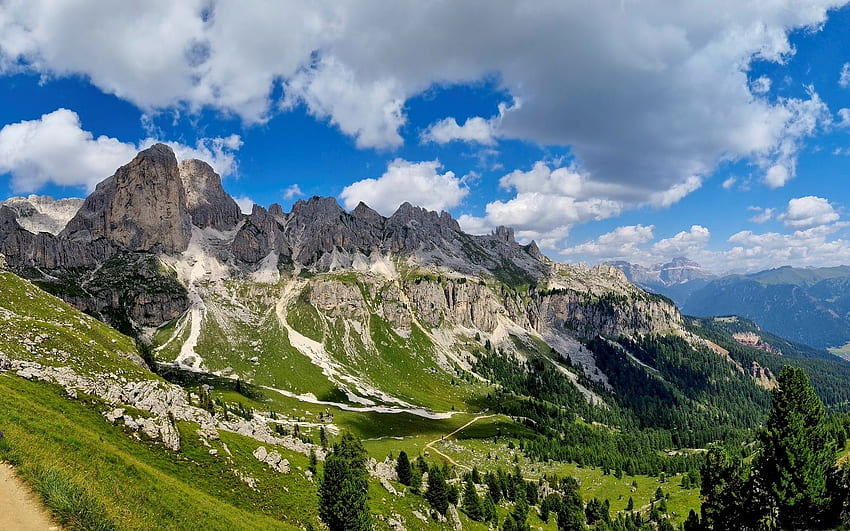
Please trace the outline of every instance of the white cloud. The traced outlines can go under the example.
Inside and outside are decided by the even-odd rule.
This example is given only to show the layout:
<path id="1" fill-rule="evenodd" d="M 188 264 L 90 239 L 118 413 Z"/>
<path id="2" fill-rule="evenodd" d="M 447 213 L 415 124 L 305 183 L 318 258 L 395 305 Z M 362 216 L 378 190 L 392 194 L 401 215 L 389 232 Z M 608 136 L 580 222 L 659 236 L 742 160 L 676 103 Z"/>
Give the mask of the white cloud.
<path id="1" fill-rule="evenodd" d="M 245 196 L 241 196 L 233 198 L 240 208 L 243 214 L 249 214 L 252 212 L 253 206 L 257 203 L 249 197 Z"/>
<path id="2" fill-rule="evenodd" d="M 596 238 L 575 246 L 564 249 L 560 253 L 568 256 L 575 255 L 585 257 L 603 257 L 607 260 L 624 259 L 633 259 L 639 252 L 636 247 L 653 239 L 654 225 L 645 226 L 640 225 L 621 226 L 608 233 L 603 234 Z"/>
<path id="3" fill-rule="evenodd" d="M 500 224 L 515 227 L 517 236 L 523 240 L 536 239 L 541 247 L 553 249 L 557 247 L 558 242 L 566 236 L 572 226 L 590 221 L 610 218 L 622 212 L 626 199 L 633 198 L 631 190 L 624 186 L 593 181 L 574 167 L 551 167 L 543 161 L 539 161 L 528 171 L 516 170 L 503 176 L 499 182 L 501 188 L 514 192 L 514 197 L 505 201 L 499 200 L 487 203 L 485 217 L 462 216 L 458 221 L 465 230 L 478 233 L 485 232 Z"/>
<path id="4" fill-rule="evenodd" d="M 797 153 L 807 133 L 794 130 L 796 100 L 769 101 L 759 95 L 766 87 L 764 80 L 749 81 L 747 75 L 752 60 L 782 61 L 794 53 L 787 36 L 795 29 L 820 27 L 829 9 L 843 4 L 845 0 L 812 0 L 789 10 L 784 3 L 755 0 L 720 0 L 711 4 L 657 0 L 642 2 L 546 2 L 529 9 L 523 3 L 510 0 L 430 3 L 411 0 L 350 2 L 292 0 L 271 10 L 264 1 L 188 0 L 182 3 L 163 0 L 117 6 L 107 0 L 57 0 L 50 2 L 9 0 L 0 5 L 0 69 L 9 72 L 28 70 L 50 76 L 84 75 L 103 90 L 130 101 L 145 110 L 213 108 L 238 115 L 248 123 L 261 122 L 277 111 L 303 105 L 316 117 L 329 120 L 363 147 L 394 147 L 401 144 L 405 102 L 431 88 L 498 79 L 498 89 L 524 104 L 505 113 L 492 136 L 569 146 L 586 173 L 596 181 L 631 186 L 645 201 L 682 183 L 683 176 L 707 177 L 720 161 L 756 158 L 764 170 L 780 164 L 793 178 Z M 283 100 L 273 101 L 281 86 Z"/>
<path id="5" fill-rule="evenodd" d="M 751 86 L 751 90 L 753 93 L 762 95 L 769 92 L 772 84 L 771 79 L 765 76 L 762 76 L 752 81 Z"/>
<path id="6" fill-rule="evenodd" d="M 797 155 L 802 148 L 804 139 L 813 136 L 818 129 L 828 127 L 832 122 L 832 117 L 826 105 L 812 87 L 808 87 L 809 99 L 786 99 L 782 100 L 783 105 L 782 112 L 784 116 L 782 127 L 775 132 L 776 137 L 769 147 L 758 154 L 757 159 L 760 166 L 766 169 L 764 181 L 769 188 L 777 188 L 783 186 L 796 175 Z"/>
<path id="7" fill-rule="evenodd" d="M 758 224 L 762 224 L 768 221 L 773 218 L 774 212 L 774 208 L 764 208 L 755 206 L 751 206 L 747 209 L 756 213 L 748 221 Z"/>
<path id="8" fill-rule="evenodd" d="M 283 195 L 284 199 L 291 200 L 297 197 L 300 197 L 305 195 L 298 184 L 292 184 L 284 190 Z"/>
<path id="9" fill-rule="evenodd" d="M 730 176 L 722 182 L 722 187 L 727 190 L 733 188 L 737 181 L 737 178 L 733 176 Z"/>
<path id="10" fill-rule="evenodd" d="M 156 139 L 146 139 L 138 145 L 122 142 L 117 139 L 104 136 L 95 137 L 92 133 L 83 129 L 78 115 L 69 109 L 59 109 L 34 120 L 24 121 L 4 126 L 0 132 L 0 174 L 10 173 L 12 190 L 16 193 L 35 192 L 49 183 L 67 186 L 83 186 L 90 192 L 97 183 L 113 174 L 118 167 L 130 161 L 138 151 L 155 143 Z M 196 146 L 192 147 L 172 142 L 167 142 L 175 151 L 178 159 L 191 158 L 200 158 L 208 162 L 223 176 L 234 172 L 236 165 L 233 153 L 242 145 L 238 134 L 225 138 L 201 139 Z"/>
<path id="11" fill-rule="evenodd" d="M 844 63 L 840 72 L 839 76 L 838 85 L 844 88 L 850 87 L 850 63 Z"/>
<path id="12" fill-rule="evenodd" d="M 649 199 L 649 204 L 658 207 L 666 207 L 676 203 L 692 192 L 700 188 L 703 180 L 696 176 L 691 176 L 681 182 L 675 184 L 668 189 L 653 193 Z"/>
<path id="13" fill-rule="evenodd" d="M 837 111 L 837 114 L 840 120 L 836 122 L 836 126 L 841 128 L 850 127 L 850 109 L 846 108 L 842 108 Z"/>
<path id="14" fill-rule="evenodd" d="M 731 236 L 728 240 L 733 246 L 727 250 L 704 257 L 706 263 L 725 268 L 732 264 L 737 271 L 755 271 L 785 265 L 801 267 L 814 266 L 820 267 L 838 265 L 850 263 L 850 241 L 841 237 L 842 232 L 846 235 L 848 223 L 838 222 L 814 227 L 785 234 L 774 232 L 756 234 L 751 231 L 742 231 Z"/>
<path id="15" fill-rule="evenodd" d="M 361 201 L 385 216 L 391 215 L 402 203 L 406 202 L 435 211 L 448 210 L 458 205 L 468 195 L 469 190 L 464 184 L 463 180 L 450 171 L 440 173 L 442 166 L 438 161 L 412 162 L 401 159 L 396 159 L 388 165 L 386 172 L 378 179 L 364 179 L 345 187 L 340 195 L 346 208 L 350 210 L 355 208 Z"/>
<path id="16" fill-rule="evenodd" d="M 489 145 L 493 145 L 495 141 L 493 134 L 493 126 L 491 122 L 480 117 L 474 117 L 468 118 L 462 126 L 458 124 L 455 118 L 449 117 L 433 124 L 422 134 L 423 141 L 444 144 L 457 140 L 467 142 L 471 142 Z"/>
<path id="17" fill-rule="evenodd" d="M 828 200 L 820 197 L 812 196 L 791 199 L 788 203 L 787 209 L 780 217 L 786 226 L 793 229 L 803 230 L 832 223 L 838 220 L 840 216 L 835 210 Z"/>
<path id="18" fill-rule="evenodd" d="M 694 256 L 705 247 L 710 239 L 710 232 L 708 228 L 700 225 L 694 225 L 687 231 L 681 231 L 672 237 L 660 240 L 652 245 L 652 251 L 658 255 L 667 258 L 682 256 Z"/>

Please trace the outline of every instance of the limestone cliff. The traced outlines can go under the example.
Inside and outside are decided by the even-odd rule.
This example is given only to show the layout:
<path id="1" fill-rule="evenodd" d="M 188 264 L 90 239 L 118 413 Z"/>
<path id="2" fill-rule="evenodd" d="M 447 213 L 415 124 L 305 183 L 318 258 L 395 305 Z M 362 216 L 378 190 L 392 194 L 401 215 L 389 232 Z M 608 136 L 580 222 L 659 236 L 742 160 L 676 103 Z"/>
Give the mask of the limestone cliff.
<path id="1" fill-rule="evenodd" d="M 139 153 L 129 164 L 119 168 L 113 176 L 101 182 L 59 236 L 70 241 L 89 242 L 104 239 L 124 249 L 132 251 L 160 251 L 166 253 L 180 252 L 186 249 L 191 235 L 191 219 L 187 206 L 187 202 L 175 155 L 169 147 L 163 144 L 157 144 Z"/>

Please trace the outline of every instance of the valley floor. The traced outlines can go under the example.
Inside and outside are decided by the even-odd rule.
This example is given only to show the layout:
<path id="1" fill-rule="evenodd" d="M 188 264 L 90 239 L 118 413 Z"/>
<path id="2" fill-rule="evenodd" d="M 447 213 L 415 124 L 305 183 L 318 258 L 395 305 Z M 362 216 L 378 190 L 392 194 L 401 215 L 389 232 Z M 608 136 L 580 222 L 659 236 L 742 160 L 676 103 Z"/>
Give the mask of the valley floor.
<path id="1" fill-rule="evenodd" d="M 0 463 L 0 529 L 14 529 L 20 531 L 35 531 L 56 530 L 61 529 L 53 523 L 48 513 L 36 496 L 26 484 L 16 476 L 11 465 Z"/>

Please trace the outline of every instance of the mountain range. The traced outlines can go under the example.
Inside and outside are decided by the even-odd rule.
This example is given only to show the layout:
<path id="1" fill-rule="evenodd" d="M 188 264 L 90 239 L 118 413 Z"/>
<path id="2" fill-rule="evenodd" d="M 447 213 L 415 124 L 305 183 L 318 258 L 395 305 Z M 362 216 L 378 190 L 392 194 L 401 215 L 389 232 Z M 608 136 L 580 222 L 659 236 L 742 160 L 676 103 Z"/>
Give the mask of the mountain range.
<path id="1" fill-rule="evenodd" d="M 403 204 L 387 218 L 362 203 L 348 213 L 331 197 L 297 201 L 287 213 L 278 204 L 243 214 L 208 163 L 178 159 L 161 143 L 144 151 L 97 186 L 84 201 L 15 197 L 0 205 L 0 311 L 6 324 L 0 332 L 0 370 L 17 378 L 0 378 L 0 425 L 24 426 L 0 441 L 0 457 L 55 468 L 50 456 L 82 449 L 100 464 L 81 481 L 67 479 L 98 502 L 103 518 L 122 528 L 144 526 L 118 504 L 100 470 L 121 476 L 135 495 L 148 500 L 143 512 L 148 526 L 166 526 L 170 515 L 189 526 L 218 514 L 215 527 L 232 529 L 256 515 L 259 528 L 318 525 L 311 454 L 321 463 L 331 442 L 346 430 L 363 439 L 369 455 L 370 491 L 379 529 L 487 528 L 463 514 L 433 519 L 423 499 L 399 483 L 394 469 L 397 452 L 495 473 L 502 466 L 518 466 L 542 498 L 558 485 L 543 478 L 567 472 L 585 477 L 589 495 L 634 497 L 647 508 L 669 475 L 695 473 L 701 461 L 697 449 L 719 440 L 745 437 L 764 420 L 779 369 L 789 363 L 805 368 L 830 411 L 850 405 L 850 364 L 822 351 L 780 338 L 741 318 L 684 318 L 672 301 L 630 283 L 626 275 L 664 284 L 715 283 L 692 263 L 682 259 L 648 270 L 623 265 L 575 266 L 549 261 L 534 244 L 520 245 L 506 226 L 482 236 L 467 235 L 450 215 Z M 694 486 L 684 486 L 670 497 L 674 521 L 681 522 L 699 498 Z M 178 500 L 156 494 L 162 481 L 180 492 Z M 27 434 L 43 431 L 67 434 L 42 440 Z"/>
<path id="2" fill-rule="evenodd" d="M 820 348 L 842 347 L 850 341 L 850 266 L 815 268 L 798 268 L 787 266 L 753 273 L 718 276 L 706 272 L 696 263 L 685 258 L 678 258 L 668 263 L 647 268 L 625 262 L 611 264 L 623 271 L 629 280 L 652 292 L 670 297 L 686 314 L 698 316 L 735 315 L 753 320 L 766 330 L 793 340 Z"/>

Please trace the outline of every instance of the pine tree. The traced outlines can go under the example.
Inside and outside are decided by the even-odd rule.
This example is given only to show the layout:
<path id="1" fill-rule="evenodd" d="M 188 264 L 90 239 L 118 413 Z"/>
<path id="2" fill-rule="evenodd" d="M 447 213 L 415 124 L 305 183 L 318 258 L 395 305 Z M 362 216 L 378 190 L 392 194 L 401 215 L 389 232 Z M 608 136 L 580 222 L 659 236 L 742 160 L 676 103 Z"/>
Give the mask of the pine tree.
<path id="1" fill-rule="evenodd" d="M 448 486 L 441 470 L 438 466 L 432 466 L 428 472 L 428 489 L 425 494 L 426 499 L 434 510 L 440 514 L 445 515 L 448 509 L 449 503 L 449 497 Z"/>
<path id="2" fill-rule="evenodd" d="M 731 529 L 741 525 L 744 520 L 745 502 L 745 473 L 740 458 L 721 448 L 710 448 L 702 469 L 702 480 L 701 493 L 703 500 L 701 511 L 703 528 L 710 530 L 720 530 Z"/>
<path id="3" fill-rule="evenodd" d="M 316 454 L 314 448 L 311 447 L 310 449 L 308 470 L 312 473 L 314 477 L 317 473 L 317 466 L 318 462 Z"/>
<path id="4" fill-rule="evenodd" d="M 519 531 L 527 531 L 531 529 L 527 521 L 529 509 L 525 488 L 525 481 L 519 481 L 515 486 L 515 501 L 513 510 L 505 522 L 504 529 Z"/>
<path id="5" fill-rule="evenodd" d="M 489 493 L 484 496 L 482 507 L 482 516 L 484 521 L 498 523 L 497 520 L 496 505 L 491 495 Z"/>
<path id="6" fill-rule="evenodd" d="M 360 441 L 346 432 L 334 447 L 333 451 L 325 461 L 323 477 L 319 490 L 319 515 L 332 531 L 363 531 L 371 529 L 371 517 L 368 504 L 368 473 L 366 467 L 366 453 Z"/>
<path id="7" fill-rule="evenodd" d="M 481 502 L 473 482 L 471 476 L 468 476 L 465 482 L 463 494 L 462 509 L 467 515 L 471 519 L 475 521 L 483 521 L 482 507 Z"/>
<path id="8" fill-rule="evenodd" d="M 401 451 L 399 454 L 396 466 L 396 471 L 398 476 L 399 482 L 410 487 L 412 478 L 411 465 L 408 456 L 405 451 Z"/>
<path id="9" fill-rule="evenodd" d="M 585 514 L 582 499 L 579 490 L 579 486 L 576 480 L 569 476 L 562 481 L 562 486 L 563 490 L 562 499 L 558 512 L 558 527 L 559 531 L 576 531 L 585 529 Z"/>
<path id="10" fill-rule="evenodd" d="M 765 507 L 761 508 L 763 521 L 775 521 L 782 528 L 800 529 L 820 527 L 829 499 L 827 488 L 827 476 L 834 459 L 834 450 L 828 439 L 824 419 L 824 406 L 809 383 L 808 377 L 803 369 L 787 366 L 780 371 L 777 389 L 772 392 L 772 409 L 765 428 L 760 436 L 762 450 L 754 465 L 754 491 L 763 492 Z"/>

